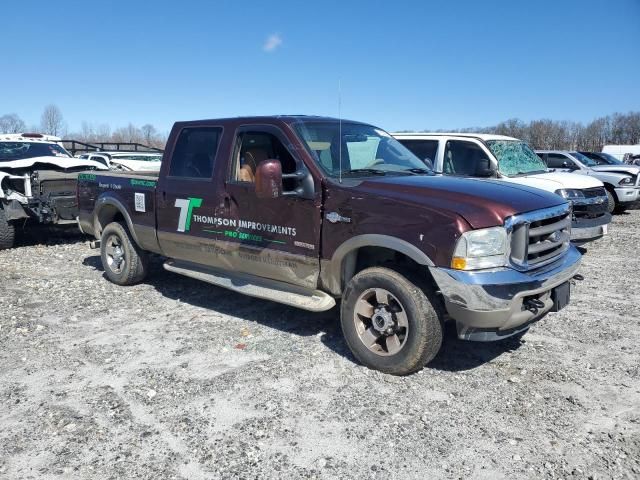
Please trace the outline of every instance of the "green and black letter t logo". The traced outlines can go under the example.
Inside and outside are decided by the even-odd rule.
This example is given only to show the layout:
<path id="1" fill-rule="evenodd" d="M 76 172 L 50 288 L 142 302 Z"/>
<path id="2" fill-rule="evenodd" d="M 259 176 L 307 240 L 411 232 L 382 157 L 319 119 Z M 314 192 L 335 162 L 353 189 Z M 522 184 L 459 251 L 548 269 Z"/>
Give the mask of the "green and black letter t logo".
<path id="1" fill-rule="evenodd" d="M 175 207 L 180 208 L 180 212 L 177 231 L 180 232 L 185 232 L 190 230 L 190 227 L 193 209 L 198 208 L 202 205 L 202 198 L 191 198 L 186 199 L 175 199 Z"/>

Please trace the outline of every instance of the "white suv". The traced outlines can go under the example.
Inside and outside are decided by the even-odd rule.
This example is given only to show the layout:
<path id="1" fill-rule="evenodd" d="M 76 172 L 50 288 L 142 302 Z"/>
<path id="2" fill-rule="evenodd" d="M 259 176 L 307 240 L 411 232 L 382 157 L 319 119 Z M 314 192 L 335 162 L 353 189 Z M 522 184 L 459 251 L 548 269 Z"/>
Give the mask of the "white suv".
<path id="1" fill-rule="evenodd" d="M 421 159 L 436 172 L 445 175 L 473 177 L 488 179 L 492 178 L 537 188 L 558 194 L 573 203 L 573 217 L 571 238 L 574 243 L 585 243 L 599 238 L 606 234 L 611 215 L 608 211 L 608 198 L 603 183 L 595 178 L 569 173 L 549 172 L 546 165 L 525 142 L 515 138 L 500 135 L 465 133 L 395 133 L 394 137 Z"/>

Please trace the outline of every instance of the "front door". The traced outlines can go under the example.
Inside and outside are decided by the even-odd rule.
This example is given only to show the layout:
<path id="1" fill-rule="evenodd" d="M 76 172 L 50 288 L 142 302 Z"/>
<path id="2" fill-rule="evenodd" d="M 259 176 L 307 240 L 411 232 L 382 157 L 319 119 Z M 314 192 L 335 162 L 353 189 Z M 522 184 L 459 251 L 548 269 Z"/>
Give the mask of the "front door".
<path id="1" fill-rule="evenodd" d="M 230 223 L 219 228 L 217 232 L 221 248 L 232 250 L 235 269 L 240 272 L 310 288 L 316 288 L 319 274 L 319 263 L 321 214 L 319 193 L 310 198 L 293 195 L 287 195 L 272 199 L 257 199 L 255 192 L 255 176 L 257 164 L 266 159 L 277 159 L 281 162 L 284 175 L 307 171 L 302 161 L 292 154 L 293 150 L 283 131 L 271 126 L 251 126 L 238 129 L 236 137 L 226 187 L 227 216 Z M 284 178 L 283 187 L 284 192 L 295 190 L 297 179 Z"/>

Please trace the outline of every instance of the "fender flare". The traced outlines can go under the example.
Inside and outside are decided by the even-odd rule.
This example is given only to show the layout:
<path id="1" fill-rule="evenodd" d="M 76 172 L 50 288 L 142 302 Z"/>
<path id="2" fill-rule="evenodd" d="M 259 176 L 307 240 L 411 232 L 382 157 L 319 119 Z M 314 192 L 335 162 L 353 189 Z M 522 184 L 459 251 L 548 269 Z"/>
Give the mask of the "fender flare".
<path id="1" fill-rule="evenodd" d="M 351 238 L 340 245 L 335 251 L 331 259 L 322 261 L 321 276 L 322 282 L 333 294 L 340 295 L 343 289 L 343 285 L 345 278 L 345 260 L 351 254 L 363 247 L 380 247 L 395 251 L 404 254 L 420 265 L 431 267 L 435 265 L 433 261 L 419 248 L 405 240 L 392 236 L 380 234 L 363 234 Z"/>
<path id="2" fill-rule="evenodd" d="M 107 192 L 98 197 L 95 203 L 92 222 L 93 221 L 95 236 L 99 239 L 102 233 L 103 228 L 107 224 L 103 225 L 100 221 L 100 214 L 104 211 L 105 207 L 114 207 L 124 218 L 128 228 L 136 244 L 140 245 L 133 223 L 125 206 L 120 200 L 114 197 Z"/>

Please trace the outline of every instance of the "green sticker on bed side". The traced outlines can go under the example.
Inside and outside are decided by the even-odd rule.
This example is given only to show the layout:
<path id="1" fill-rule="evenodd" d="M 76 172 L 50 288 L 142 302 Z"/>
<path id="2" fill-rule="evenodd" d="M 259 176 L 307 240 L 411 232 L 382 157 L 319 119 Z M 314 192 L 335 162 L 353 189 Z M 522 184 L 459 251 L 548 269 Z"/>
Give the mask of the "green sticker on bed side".
<path id="1" fill-rule="evenodd" d="M 132 186 L 151 187 L 155 187 L 156 185 L 156 181 L 145 180 L 131 179 L 130 178 L 130 183 Z"/>

